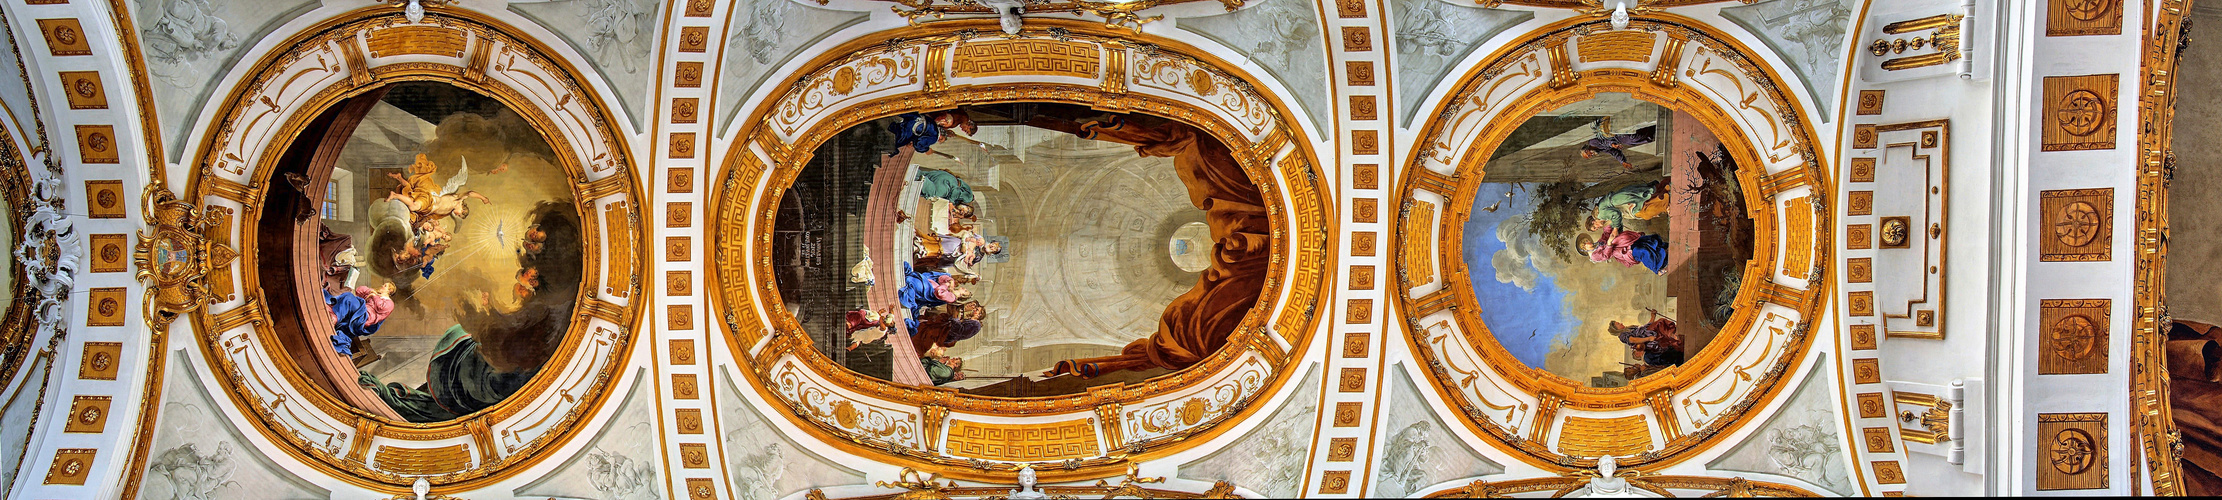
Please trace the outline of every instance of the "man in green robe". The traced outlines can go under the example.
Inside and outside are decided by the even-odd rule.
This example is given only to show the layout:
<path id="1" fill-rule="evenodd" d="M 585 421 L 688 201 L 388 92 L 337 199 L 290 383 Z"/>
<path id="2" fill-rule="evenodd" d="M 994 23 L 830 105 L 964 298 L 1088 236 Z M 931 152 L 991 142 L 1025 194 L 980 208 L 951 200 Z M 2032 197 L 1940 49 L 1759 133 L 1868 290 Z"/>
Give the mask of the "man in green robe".
<path id="1" fill-rule="evenodd" d="M 941 385 L 965 378 L 962 372 L 962 360 L 957 358 L 938 356 L 923 356 L 921 360 L 927 374 L 935 386 Z"/>
<path id="2" fill-rule="evenodd" d="M 974 193 L 966 181 L 954 174 L 944 170 L 934 169 L 921 169 L 919 175 L 921 186 L 920 197 L 945 199 L 955 204 L 971 205 L 974 199 Z"/>
<path id="3" fill-rule="evenodd" d="M 1593 212 L 1590 230 L 1601 231 L 1608 229 L 1624 229 L 1624 220 L 1628 218 L 1649 219 L 1662 214 L 1667 205 L 1669 180 L 1663 179 L 1657 183 L 1631 185 L 1606 196 L 1598 202 Z"/>
<path id="4" fill-rule="evenodd" d="M 383 383 L 376 377 L 366 372 L 359 372 L 358 384 L 375 393 L 406 420 L 419 423 L 449 421 L 493 406 L 521 389 L 539 369 L 535 368 L 513 372 L 497 372 L 479 353 L 480 343 L 459 324 L 447 330 L 435 346 L 432 358 L 427 366 L 427 383 L 419 388 L 407 388 L 398 383 Z"/>

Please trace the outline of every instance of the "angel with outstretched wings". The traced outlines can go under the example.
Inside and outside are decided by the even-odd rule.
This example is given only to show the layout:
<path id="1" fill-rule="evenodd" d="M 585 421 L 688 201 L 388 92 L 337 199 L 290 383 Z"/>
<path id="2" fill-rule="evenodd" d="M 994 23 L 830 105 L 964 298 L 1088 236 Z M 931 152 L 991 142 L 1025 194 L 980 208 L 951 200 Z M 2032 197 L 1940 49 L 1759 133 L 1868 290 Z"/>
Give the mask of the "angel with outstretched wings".
<path id="1" fill-rule="evenodd" d="M 386 199 L 404 204 L 411 213 L 411 228 L 422 228 L 435 221 L 452 216 L 459 219 L 469 217 L 469 209 L 464 200 L 475 199 L 484 204 L 493 204 L 488 197 L 475 191 L 466 191 L 462 189 L 470 174 L 466 159 L 461 169 L 442 184 L 435 186 L 432 177 L 437 168 L 424 154 L 419 154 L 409 169 L 409 175 L 405 176 L 398 173 L 387 173 L 401 183 Z"/>

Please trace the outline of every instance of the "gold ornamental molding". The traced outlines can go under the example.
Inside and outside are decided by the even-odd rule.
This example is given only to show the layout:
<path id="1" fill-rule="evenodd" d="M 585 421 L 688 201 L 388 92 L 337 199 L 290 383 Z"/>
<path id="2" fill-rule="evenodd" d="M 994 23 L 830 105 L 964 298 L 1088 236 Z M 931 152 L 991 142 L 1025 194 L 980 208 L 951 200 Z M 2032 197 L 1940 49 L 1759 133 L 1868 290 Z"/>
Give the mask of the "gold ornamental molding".
<path id="1" fill-rule="evenodd" d="M 1 249 L 14 257 L 12 265 L 0 269 L 0 274 L 14 278 L 0 286 L 9 289 L 16 299 L 0 306 L 0 388 L 12 384 L 22 365 L 37 350 L 33 344 L 42 330 L 57 333 L 67 328 L 63 303 L 68 299 L 69 276 L 75 273 L 77 248 L 71 247 L 76 235 L 63 213 L 62 200 L 40 195 L 39 183 L 17 140 L 22 132 L 7 125 L 0 125 L 0 203 L 6 206 L 5 223 L 16 232 L 5 236 L 13 248 Z M 59 187 L 60 169 L 41 167 L 41 171 L 56 181 L 46 185 Z M 102 262 L 95 253 L 93 270 L 99 273 Z M 123 235 L 110 235 L 111 240 L 121 240 Z"/>
<path id="2" fill-rule="evenodd" d="M 1437 392 L 1458 409 L 1469 429 L 1523 461 L 1547 470 L 1564 471 L 1594 467 L 1597 454 L 1634 452 L 1619 459 L 1624 465 L 1654 469 L 1683 461 L 1725 440 L 1782 392 L 1790 371 L 1807 357 L 1811 326 L 1821 316 L 1832 281 L 1833 215 L 1827 197 L 1835 187 L 1810 123 L 1808 107 L 1783 90 L 1788 80 L 1750 55 L 1753 50 L 1701 23 L 1668 13 L 1640 14 L 1622 31 L 1595 17 L 1573 18 L 1540 28 L 1499 51 L 1465 75 L 1452 95 L 1434 104 L 1406 173 L 1396 231 L 1406 247 L 1395 260 L 1398 288 L 1395 301 L 1418 356 L 1425 361 Z M 1472 212 L 1490 152 L 1528 117 L 1606 92 L 1620 93 L 1688 113 L 1721 138 L 1736 164 L 1753 227 L 1754 256 L 1744 265 L 1734 310 L 1712 343 L 1685 363 L 1615 388 L 1594 388 L 1524 364 L 1502 347 L 1482 320 L 1457 238 L 1442 237 L 1461 231 Z M 1591 63 L 1567 57 L 1566 48 L 1648 39 L 1645 55 Z M 1589 431 L 1598 420 L 1632 416 L 1650 424 L 1641 435 L 1603 437 Z M 1636 49 L 1616 48 L 1615 54 L 1634 54 Z"/>
<path id="3" fill-rule="evenodd" d="M 1028 462 L 1048 480 L 1067 481 L 1117 476 L 1127 463 L 1169 455 L 1220 435 L 1234 422 L 1254 413 L 1291 377 L 1292 353 L 1301 352 L 1326 312 L 1315 307 L 1332 276 L 1333 203 L 1304 132 L 1284 118 L 1294 115 L 1249 74 L 1181 42 L 1070 20 L 1031 20 L 1019 35 L 980 35 L 995 25 L 986 19 L 931 22 L 835 45 L 788 80 L 799 83 L 749 97 L 765 103 L 742 122 L 712 194 L 713 306 L 739 365 L 731 367 L 807 433 L 850 452 L 958 479 L 1007 482 Z M 1065 396 L 1010 398 L 974 396 L 949 389 L 903 385 L 854 373 L 813 350 L 802 327 L 778 297 L 770 256 L 776 203 L 820 144 L 844 129 L 903 112 L 1002 102 L 1070 103 L 1118 113 L 1143 113 L 1189 124 L 1221 141 L 1261 191 L 1273 228 L 1271 265 L 1258 303 L 1220 349 L 1194 366 L 1142 382 L 1107 385 Z M 1055 436 L 1039 435 L 1054 453 L 1014 455 L 981 452 L 1011 439 L 1009 429 L 1026 426 L 1065 429 Z M 1046 56 L 1050 59 L 1023 63 L 1005 58 Z"/>
<path id="4" fill-rule="evenodd" d="M 157 332 L 167 332 L 173 321 L 181 315 L 196 311 L 217 299 L 208 282 L 212 268 L 229 266 L 239 253 L 230 246 L 212 242 L 204 234 L 216 219 L 191 202 L 179 199 L 163 182 L 149 183 L 142 197 L 144 222 L 153 232 L 140 232 L 132 254 L 136 277 L 145 284 L 144 315 L 149 328 Z"/>
<path id="5" fill-rule="evenodd" d="M 412 22 L 398 4 L 355 10 L 298 31 L 253 62 L 239 88 L 224 101 L 192 154 L 196 165 L 181 196 L 171 195 L 158 181 L 146 193 L 148 226 L 133 256 L 142 279 L 148 281 L 149 322 L 186 317 L 218 386 L 251 427 L 292 458 L 342 481 L 383 494 L 406 494 L 420 481 L 437 494 L 469 490 L 506 479 L 534 465 L 585 429 L 582 424 L 606 402 L 639 318 L 644 229 L 635 210 L 602 210 L 637 205 L 643 192 L 604 98 L 578 82 L 580 73 L 543 42 L 518 36 L 515 28 L 466 9 L 441 9 Z M 556 154 L 551 160 L 570 178 L 585 246 L 578 315 L 546 368 L 512 396 L 485 410 L 445 423 L 412 423 L 355 406 L 344 392 L 353 384 L 325 387 L 277 341 L 280 326 L 268 305 L 291 297 L 260 297 L 267 263 L 266 248 L 254 228 L 293 223 L 294 213 L 264 213 L 282 156 L 313 120 L 344 101 L 397 82 L 437 81 L 492 96 L 542 132 Z M 125 490 L 134 491 L 145 470 L 152 422 L 142 425 Z M 159 365 L 151 371 L 149 386 L 161 387 Z"/>
<path id="6" fill-rule="evenodd" d="M 1823 496 L 1797 486 L 1733 477 L 1652 475 L 1631 469 L 1615 476 L 1625 478 L 1631 487 L 1667 498 L 1766 497 L 1784 497 L 1813 498 Z M 1589 473 L 1555 477 L 1519 479 L 1493 482 L 1484 480 L 1475 480 L 1463 486 L 1429 493 L 1423 498 L 1510 498 L 1516 494 L 1542 492 L 1550 492 L 1552 498 L 1564 497 L 1590 485 L 1590 480 L 1597 475 L 1594 471 L 1576 471 Z M 1674 495 L 1675 490 L 1697 492 L 1697 495 L 1685 497 Z"/>
<path id="7" fill-rule="evenodd" d="M 2177 65 L 2189 31 L 2189 0 L 2159 0 L 2146 4 L 2154 10 L 2152 21 L 2146 25 L 2136 104 L 2139 123 L 2135 221 L 2132 235 L 2134 268 L 2130 323 L 2131 413 L 2136 434 L 2132 439 L 2140 446 L 2132 456 L 2142 457 L 2154 494 L 2172 496 L 2185 494 L 2180 463 L 2183 451 L 2180 431 L 2176 428 L 2168 389 L 2169 375 L 2164 346 L 2170 321 L 2165 305 L 2167 244 L 2171 198 L 2169 183 L 2175 160 L 2172 138 Z"/>
<path id="8" fill-rule="evenodd" d="M 811 489 L 803 496 L 807 500 L 951 500 L 963 499 L 1000 500 L 1012 498 L 1039 498 L 1062 499 L 1087 498 L 1200 499 L 1216 500 L 1244 498 L 1236 494 L 1236 485 L 1220 480 L 1203 493 L 1143 486 L 1164 483 L 1165 477 L 1141 477 L 1138 468 L 1130 465 L 1115 486 L 1107 480 L 1097 480 L 1094 485 L 1071 486 L 1040 486 L 1036 484 L 1037 472 L 1030 468 L 1021 469 L 1012 486 L 961 486 L 953 481 L 942 482 L 940 475 L 925 473 L 907 467 L 898 472 L 897 481 L 877 481 L 873 486 L 901 491 L 894 494 L 878 494 L 854 497 L 830 497 L 821 489 Z"/>

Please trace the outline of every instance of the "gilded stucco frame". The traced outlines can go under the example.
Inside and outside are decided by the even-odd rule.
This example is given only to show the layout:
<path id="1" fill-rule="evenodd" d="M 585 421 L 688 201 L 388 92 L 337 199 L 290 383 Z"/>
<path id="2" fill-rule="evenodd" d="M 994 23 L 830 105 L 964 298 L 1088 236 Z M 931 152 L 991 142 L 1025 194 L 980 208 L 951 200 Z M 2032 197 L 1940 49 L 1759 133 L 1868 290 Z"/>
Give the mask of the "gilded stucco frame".
<path id="1" fill-rule="evenodd" d="M 203 360 L 244 421 L 290 456 L 336 478 L 371 490 L 403 494 L 419 476 L 378 469 L 366 454 L 375 445 L 379 453 L 463 447 L 476 465 L 427 477 L 438 492 L 467 490 L 500 481 L 530 467 L 580 432 L 582 422 L 600 413 L 633 343 L 635 325 L 647 299 L 639 291 L 647 259 L 612 257 L 619 253 L 638 257 L 645 227 L 635 215 L 615 227 L 605 224 L 600 202 L 640 204 L 644 200 L 627 148 L 603 99 L 579 81 L 581 73 L 543 44 L 498 21 L 463 9 L 445 9 L 428 15 L 424 24 L 407 23 L 397 6 L 381 6 L 349 12 L 309 27 L 278 45 L 251 68 L 212 118 L 186 190 L 193 202 L 238 204 L 236 220 L 208 231 L 239 246 L 236 292 L 243 297 L 233 307 L 204 307 L 189 313 Z M 254 227 L 266 215 L 258 213 L 277 161 L 308 124 L 347 98 L 404 81 L 438 81 L 490 96 L 521 115 L 547 138 L 572 185 L 586 251 L 576 320 L 547 368 L 516 393 L 493 407 L 447 422 L 421 424 L 392 420 L 355 408 L 310 383 L 287 355 L 269 355 L 268 367 L 240 366 L 223 351 L 257 347 L 225 334 L 246 325 L 266 349 L 278 345 L 267 311 L 248 292 L 259 285 Z M 265 401 L 248 387 L 288 387 L 322 414 L 309 416 L 351 424 L 315 443 L 279 417 L 278 401 Z M 262 114 L 286 109 L 262 96 L 299 85 L 324 85 L 290 103 L 298 107 L 273 130 L 256 127 Z M 503 448 L 492 429 L 537 415 L 530 440 Z M 436 42 L 416 38 L 428 32 L 463 41 L 456 56 L 411 52 Z M 381 57 L 362 48 L 371 33 L 389 33 L 401 49 Z M 510 72 L 538 80 L 540 94 L 510 86 L 495 73 Z M 613 303 L 596 294 L 605 282 L 624 291 L 625 304 Z M 330 68 L 288 72 L 310 57 Z M 141 438 L 132 460 L 143 464 L 149 440 Z M 250 160 L 225 151 L 226 147 L 260 152 Z M 577 380 L 562 391 L 549 391 L 559 377 Z M 286 407 L 287 417 L 307 426 L 299 408 Z M 631 270 L 601 270 L 610 263 L 631 263 Z M 239 137 L 242 122 L 261 135 Z M 601 356 L 579 356 L 591 343 Z M 572 366 L 586 371 L 577 377 L 564 376 Z M 144 465 L 134 465 L 134 484 Z M 218 171 L 238 168 L 229 178 Z"/>
<path id="2" fill-rule="evenodd" d="M 1656 12 L 1634 20 L 1629 29 L 1655 34 L 1637 64 L 1574 62 L 1567 52 L 1590 44 L 1585 35 L 1617 32 L 1595 17 L 1579 17 L 1547 26 L 1504 48 L 1466 76 L 1423 131 L 1422 152 L 1407 165 L 1399 193 L 1406 205 L 1396 223 L 1396 239 L 1404 245 L 1427 244 L 1410 239 L 1429 236 L 1443 241 L 1419 263 L 1406 251 L 1395 255 L 1400 287 L 1396 302 L 1420 359 L 1426 362 L 1439 395 L 1453 404 L 1470 429 L 1520 459 L 1545 470 L 1568 471 L 1595 466 L 1595 457 L 1563 453 L 1547 443 L 1570 433 L 1550 433 L 1571 418 L 1647 417 L 1643 452 L 1619 459 L 1622 465 L 1656 470 L 1690 458 L 1733 434 L 1762 403 L 1781 393 L 1789 369 L 1802 363 L 1830 289 L 1831 219 L 1827 196 L 1833 186 L 1803 105 L 1791 98 L 1780 76 L 1754 59 L 1750 48 L 1691 19 Z M 1475 311 L 1482 306 L 1470 288 L 1459 244 L 1449 235 L 1461 232 L 1489 152 L 1529 116 L 1602 92 L 1621 92 L 1691 114 L 1722 139 L 1739 166 L 1756 247 L 1735 301 L 1738 311 L 1711 344 L 1686 363 L 1619 388 L 1592 388 L 1523 364 L 1498 345 Z M 1755 383 L 1731 404 L 1721 404 L 1737 393 L 1735 381 L 1716 399 L 1695 406 L 1709 415 L 1684 432 L 1675 414 L 1689 412 L 1694 393 L 1709 391 L 1727 374 Z M 1470 371 L 1455 367 L 1429 346 L 1440 344 L 1445 326 L 1461 335 L 1481 365 Z M 1744 100 L 1741 108 L 1727 109 L 1695 87 L 1698 76 L 1726 74 Z M 1484 396 L 1469 399 L 1459 387 L 1484 379 L 1515 399 L 1501 406 Z M 1746 111 L 1766 119 L 1776 145 L 1755 147 Z M 1440 219 L 1432 222 L 1414 219 L 1415 204 L 1439 205 Z M 1757 359 L 1741 364 L 1755 333 L 1766 341 Z M 1810 268 L 1776 270 L 1792 257 L 1809 264 Z M 1770 303 L 1796 314 L 1795 318 L 1762 312 Z M 1512 84 L 1507 74 L 1534 73 L 1526 83 Z M 1455 174 L 1445 175 L 1429 168 L 1430 163 L 1450 167 Z M 1804 200 L 1811 211 L 1792 210 L 1788 203 Z M 1445 310 L 1452 320 L 1424 320 Z M 1777 282 L 1781 279 L 1803 280 L 1803 288 Z M 1484 125 L 1458 127 L 1468 119 L 1486 121 Z M 1455 140 L 1466 140 L 1463 151 L 1452 153 Z M 1504 410 L 1504 423 L 1487 414 Z M 1441 202 L 1417 197 L 1423 190 Z M 1794 164 L 1769 174 L 1770 166 Z"/>
<path id="3" fill-rule="evenodd" d="M 1191 46 L 1157 37 L 1107 29 L 1096 23 L 1033 19 L 1019 37 L 988 36 L 994 23 L 963 19 L 863 36 L 829 50 L 788 79 L 798 84 L 774 91 L 737 132 L 712 200 L 718 222 L 711 235 L 719 264 L 712 269 L 725 344 L 742 364 L 734 369 L 801 429 L 846 451 L 956 478 L 1010 482 L 1021 463 L 977 460 L 944 453 L 939 444 L 946 422 L 1024 419 L 1052 425 L 1086 421 L 1105 445 L 1098 455 L 1046 457 L 1036 465 L 1046 482 L 1118 476 L 1129 463 L 1172 454 L 1217 435 L 1261 406 L 1292 374 L 1293 353 L 1303 352 L 1321 319 L 1318 304 L 1332 278 L 1333 201 L 1301 128 L 1283 117 L 1296 116 L 1251 77 Z M 777 200 L 825 138 L 856 125 L 901 112 L 997 102 L 1047 102 L 1081 104 L 1108 111 L 1147 113 L 1192 125 L 1226 143 L 1265 197 L 1274 228 L 1273 264 L 1258 306 L 1248 314 L 1224 347 L 1195 366 L 1143 382 L 1096 387 L 1078 395 L 1027 398 L 976 397 L 949 389 L 906 386 L 856 374 L 813 351 L 792 314 L 777 299 L 768 237 Z M 1050 41 L 1096 45 L 1101 50 L 1096 82 L 1042 72 L 952 82 L 953 47 L 975 42 Z M 873 58 L 903 58 L 916 49 L 916 82 L 894 90 L 858 83 L 854 65 L 882 63 Z M 783 136 L 773 116 L 792 116 L 794 100 L 868 94 L 868 98 L 829 106 Z M 1122 426 L 1146 425 L 1142 415 L 1177 419 L 1184 429 L 1138 442 L 1124 442 Z M 883 408 L 891 419 L 911 418 L 901 434 L 859 432 L 858 421 L 878 418 Z M 798 384 L 814 384 L 806 397 L 782 396 Z M 812 406 L 821 398 L 838 399 L 830 413 Z M 1146 83 L 1167 84 L 1189 94 L 1142 88 Z M 1188 398 L 1181 408 L 1157 399 L 1170 395 Z M 1219 109 L 1187 99 L 1221 98 Z M 1249 115 L 1227 115 L 1226 109 L 1248 109 Z"/>
<path id="4" fill-rule="evenodd" d="M 2137 191 L 2134 248 L 2131 347 L 2131 402 L 2138 456 L 2144 459 L 2152 491 L 2157 495 L 2178 496 L 2185 494 L 2181 476 L 2182 438 L 2175 425 L 2170 397 L 2166 345 L 2170 320 L 2166 308 L 2166 289 L 2170 201 L 2169 184 L 2174 168 L 2172 132 L 2176 93 L 2172 91 L 2176 78 L 2176 67 L 2188 36 L 2187 14 L 2194 0 L 2146 0 L 2146 12 L 2152 12 L 2144 40 L 2138 93 L 2139 146 L 2136 174 Z"/>

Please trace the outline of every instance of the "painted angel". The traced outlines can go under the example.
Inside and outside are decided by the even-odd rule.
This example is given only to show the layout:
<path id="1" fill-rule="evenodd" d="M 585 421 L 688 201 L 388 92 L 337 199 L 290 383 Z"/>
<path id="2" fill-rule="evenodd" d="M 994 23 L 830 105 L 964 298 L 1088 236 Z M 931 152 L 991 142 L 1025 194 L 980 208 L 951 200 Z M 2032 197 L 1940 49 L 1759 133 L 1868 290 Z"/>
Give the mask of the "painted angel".
<path id="1" fill-rule="evenodd" d="M 469 170 L 466 158 L 459 172 L 446 180 L 443 184 L 435 186 L 431 178 L 437 168 L 424 154 L 418 154 L 407 176 L 397 173 L 387 173 L 401 183 L 385 199 L 399 202 L 406 206 L 411 213 L 411 226 L 421 228 L 432 222 L 452 216 L 458 219 L 469 217 L 469 209 L 465 199 L 475 199 L 484 204 L 494 203 L 487 197 L 475 191 L 461 190 L 468 179 Z"/>

